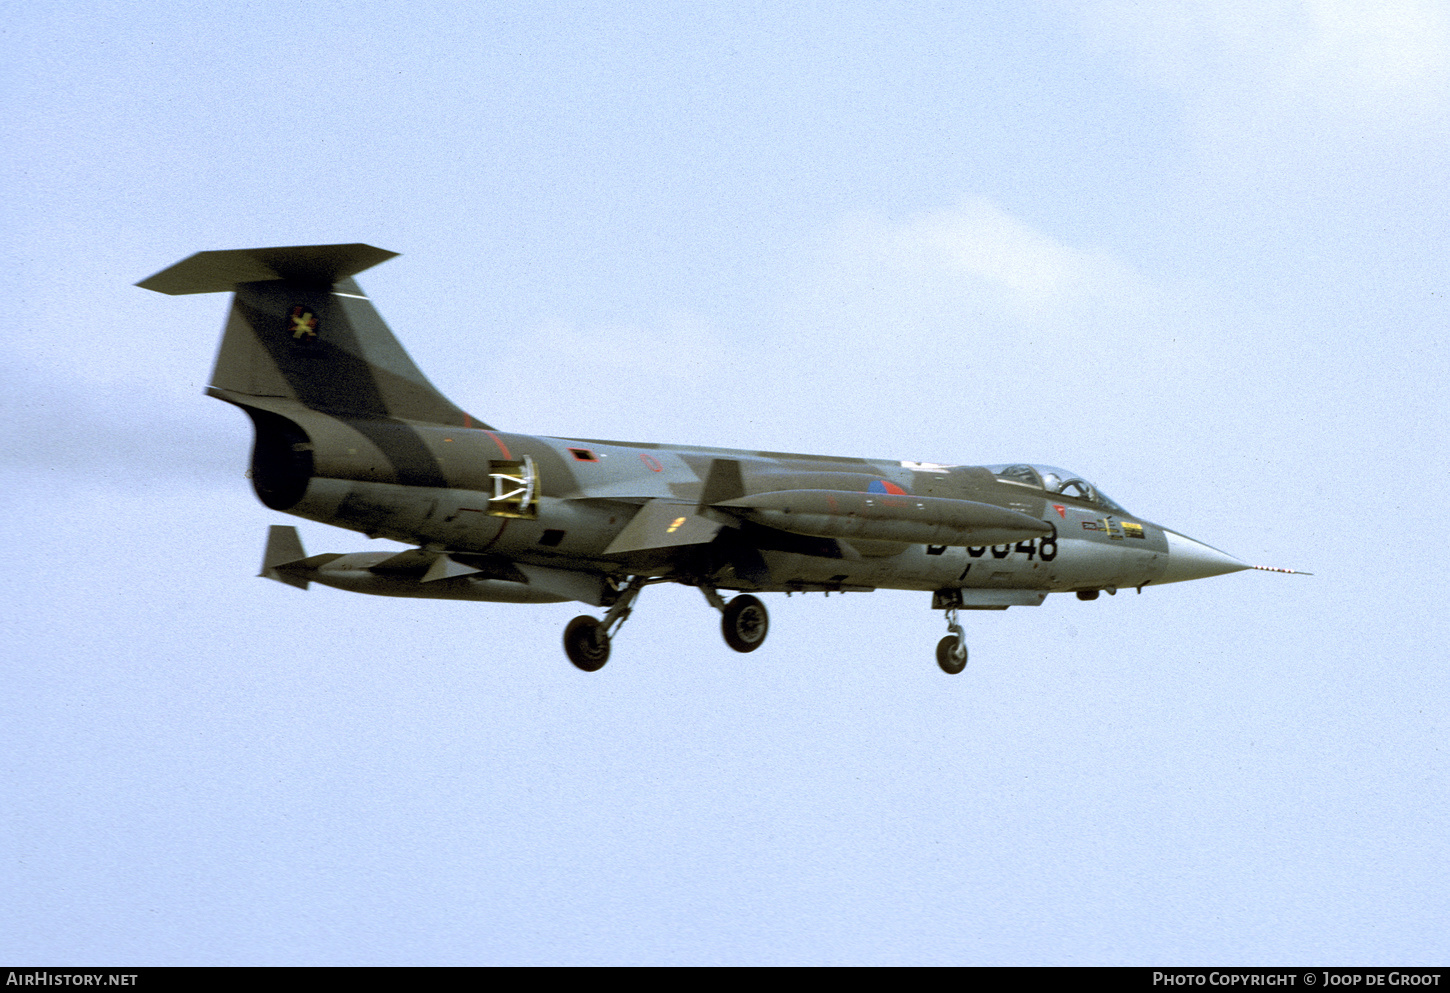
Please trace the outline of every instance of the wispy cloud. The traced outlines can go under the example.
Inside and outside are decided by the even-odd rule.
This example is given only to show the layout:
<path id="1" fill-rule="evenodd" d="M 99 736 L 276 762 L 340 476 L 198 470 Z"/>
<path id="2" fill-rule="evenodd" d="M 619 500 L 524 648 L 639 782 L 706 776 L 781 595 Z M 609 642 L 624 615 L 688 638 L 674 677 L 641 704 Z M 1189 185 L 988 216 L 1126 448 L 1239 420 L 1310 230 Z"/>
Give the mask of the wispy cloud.
<path id="1" fill-rule="evenodd" d="M 709 319 L 688 312 L 649 315 L 632 322 L 589 324 L 553 321 L 513 337 L 494 350 L 484 378 L 471 382 L 459 379 L 458 401 L 473 405 L 477 416 L 515 430 L 571 436 L 629 438 L 642 430 L 659 441 L 662 434 L 674 440 L 691 440 L 708 425 L 717 408 L 734 393 L 727 385 L 740 372 L 722 333 Z"/>
<path id="2" fill-rule="evenodd" d="M 1358 143 L 1413 137 L 1427 115 L 1444 115 L 1450 103 L 1450 9 L 1437 0 L 1137 0 L 1104 0 L 1077 8 L 1088 36 L 1105 49 L 1126 54 L 1131 70 L 1186 97 L 1192 121 L 1202 130 L 1269 134 L 1283 128 L 1336 128 L 1337 138 Z"/>
<path id="3" fill-rule="evenodd" d="M 170 381 L 127 382 L 91 376 L 83 367 L 67 369 L 5 348 L 0 365 L 0 461 L 10 486 L 93 484 L 136 492 L 184 481 L 203 485 L 236 487 L 247 467 L 250 428 L 241 413 Z"/>
<path id="4" fill-rule="evenodd" d="M 816 260 L 816 296 L 819 302 L 861 306 L 876 298 L 911 323 L 922 324 L 930 311 L 932 323 L 953 324 L 990 310 L 1000 319 L 1066 333 L 1079 326 L 1089 311 L 1106 307 L 1114 310 L 1147 304 L 1154 294 L 1147 282 L 1108 252 L 1075 246 L 1038 229 L 986 198 L 970 198 L 955 206 L 896 221 L 865 213 L 848 216 L 822 240 Z"/>

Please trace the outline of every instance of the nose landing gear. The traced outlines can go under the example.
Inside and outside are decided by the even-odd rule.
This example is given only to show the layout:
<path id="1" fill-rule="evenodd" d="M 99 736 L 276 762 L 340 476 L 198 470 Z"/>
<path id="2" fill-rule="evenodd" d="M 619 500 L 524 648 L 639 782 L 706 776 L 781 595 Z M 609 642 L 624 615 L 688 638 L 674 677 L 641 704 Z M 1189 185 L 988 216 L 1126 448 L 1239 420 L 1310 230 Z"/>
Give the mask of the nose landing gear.
<path id="1" fill-rule="evenodd" d="M 936 653 L 938 665 L 945 672 L 952 675 L 959 674 L 964 670 L 968 660 L 968 650 L 966 645 L 964 631 L 959 622 L 957 607 L 953 606 L 946 609 L 946 616 L 949 634 L 938 643 Z"/>

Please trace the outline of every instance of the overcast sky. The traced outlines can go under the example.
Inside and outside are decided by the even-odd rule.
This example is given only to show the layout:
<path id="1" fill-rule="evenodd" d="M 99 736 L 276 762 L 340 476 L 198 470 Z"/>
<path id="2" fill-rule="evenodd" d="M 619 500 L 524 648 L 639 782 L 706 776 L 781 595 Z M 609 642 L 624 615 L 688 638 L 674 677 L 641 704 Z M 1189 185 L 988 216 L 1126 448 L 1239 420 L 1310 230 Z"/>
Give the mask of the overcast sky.
<path id="1" fill-rule="evenodd" d="M 0 578 L 0 960 L 41 964 L 943 963 L 1444 964 L 1450 951 L 1450 727 L 1444 517 L 1450 216 L 1450 10 L 1433 0 L 957 4 L 216 4 L 12 3 L 0 24 L 0 230 L 10 263 L 0 268 L 0 533 L 11 559 Z M 226 310 L 225 296 L 161 297 L 131 284 L 198 250 L 357 241 L 403 253 L 359 278 L 421 368 L 474 416 L 511 431 L 962 463 L 1045 461 L 1082 473 L 1131 510 L 1255 563 L 1310 570 L 1314 577 L 1245 573 L 1131 594 L 966 615 L 971 665 L 950 678 L 933 661 L 944 624 L 923 593 L 770 598 L 771 637 L 757 654 L 736 655 L 698 591 L 649 588 L 597 675 L 568 665 L 559 634 L 579 608 L 388 600 L 255 579 L 267 525 L 292 521 L 261 506 L 244 478 L 251 428 L 241 412 L 203 396 Z M 301 522 L 309 553 L 384 548 L 358 534 Z"/>

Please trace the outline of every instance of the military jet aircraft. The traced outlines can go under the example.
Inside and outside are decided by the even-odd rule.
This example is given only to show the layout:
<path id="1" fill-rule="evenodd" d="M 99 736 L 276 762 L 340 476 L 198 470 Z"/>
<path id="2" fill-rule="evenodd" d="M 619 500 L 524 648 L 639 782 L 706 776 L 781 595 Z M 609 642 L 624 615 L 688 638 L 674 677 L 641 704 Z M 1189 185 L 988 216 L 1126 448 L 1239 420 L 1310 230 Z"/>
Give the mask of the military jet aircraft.
<path id="1" fill-rule="evenodd" d="M 1254 568 L 1217 549 L 1132 515 L 1080 475 L 1044 464 L 953 465 L 514 434 L 479 421 L 442 396 L 419 371 L 352 277 L 396 254 L 360 243 L 200 252 L 137 284 L 167 294 L 234 292 L 208 394 L 242 408 L 256 428 L 250 475 L 257 498 L 274 510 L 415 546 L 407 551 L 307 555 L 294 527 L 272 526 L 260 575 L 306 590 L 311 582 L 357 592 L 394 596 L 528 603 L 580 601 L 606 612 L 576 617 L 563 631 L 564 651 L 578 669 L 594 672 L 608 661 L 612 639 L 645 586 L 666 581 L 695 586 L 722 615 L 723 638 L 738 653 L 760 649 L 770 626 L 762 593 L 871 591 L 880 587 L 928 592 L 948 623 L 935 655 L 945 673 L 961 673 L 969 656 L 958 612 L 1040 604 L 1051 592 L 1071 592 L 1081 599 Z"/>

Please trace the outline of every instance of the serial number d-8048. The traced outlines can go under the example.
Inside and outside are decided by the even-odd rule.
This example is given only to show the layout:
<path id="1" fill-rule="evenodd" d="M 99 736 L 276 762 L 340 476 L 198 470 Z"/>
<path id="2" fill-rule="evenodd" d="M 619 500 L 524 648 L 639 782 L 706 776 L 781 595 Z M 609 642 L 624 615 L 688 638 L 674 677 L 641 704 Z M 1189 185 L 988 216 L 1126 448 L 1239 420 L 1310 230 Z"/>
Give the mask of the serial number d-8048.
<path id="1" fill-rule="evenodd" d="M 1014 545 L 1010 543 L 1001 545 L 987 546 L 969 546 L 966 551 L 971 558 L 982 558 L 989 549 L 994 559 L 1004 559 L 1014 551 L 1024 553 L 1030 561 L 1037 557 L 1044 561 L 1050 562 L 1056 558 L 1058 551 L 1058 534 L 1055 525 L 1050 524 L 1053 532 L 1047 537 L 1019 542 Z"/>

